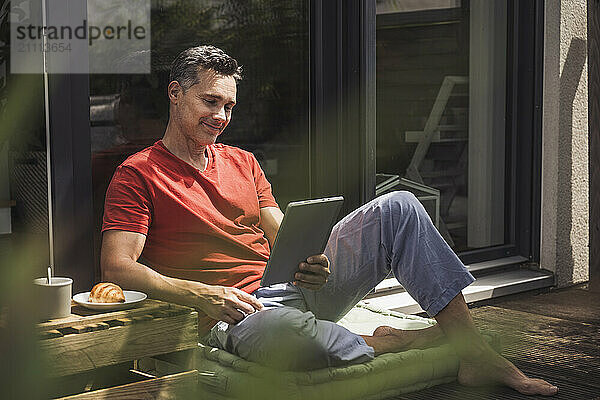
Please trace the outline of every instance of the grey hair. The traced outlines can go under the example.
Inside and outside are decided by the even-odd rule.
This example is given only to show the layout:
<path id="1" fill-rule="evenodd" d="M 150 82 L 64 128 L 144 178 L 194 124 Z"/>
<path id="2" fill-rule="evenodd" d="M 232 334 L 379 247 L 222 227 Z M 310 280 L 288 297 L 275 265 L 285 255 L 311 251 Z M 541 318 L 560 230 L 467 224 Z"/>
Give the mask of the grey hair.
<path id="1" fill-rule="evenodd" d="M 222 50 L 216 47 L 208 45 L 189 48 L 183 51 L 176 57 L 171 66 L 169 81 L 177 81 L 182 87 L 184 91 L 200 81 L 198 76 L 199 68 L 210 69 L 225 76 L 232 76 L 237 81 L 242 80 L 242 68 L 234 58 L 228 55 Z"/>

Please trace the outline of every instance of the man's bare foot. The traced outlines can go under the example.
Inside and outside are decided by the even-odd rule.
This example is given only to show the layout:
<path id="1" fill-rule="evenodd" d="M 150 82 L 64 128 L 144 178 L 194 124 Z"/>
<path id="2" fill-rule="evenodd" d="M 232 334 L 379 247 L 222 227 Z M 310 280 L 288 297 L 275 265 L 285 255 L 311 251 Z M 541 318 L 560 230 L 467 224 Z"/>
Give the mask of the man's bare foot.
<path id="1" fill-rule="evenodd" d="M 411 348 L 423 348 L 430 347 L 445 338 L 443 331 L 440 329 L 438 325 L 434 325 L 428 328 L 413 330 L 404 330 L 398 329 L 388 326 L 380 326 L 373 332 L 373 336 L 382 336 L 395 337 L 396 340 L 403 341 Z"/>
<path id="2" fill-rule="evenodd" d="M 460 384 L 467 386 L 480 386 L 492 384 L 503 384 L 512 388 L 523 394 L 532 395 L 543 395 L 550 396 L 559 392 L 557 387 L 541 379 L 529 378 L 524 374 L 513 364 L 505 358 L 494 352 L 489 352 L 491 353 L 477 361 L 469 361 L 461 360 L 457 379 Z"/>
<path id="3" fill-rule="evenodd" d="M 381 326 L 376 329 L 372 336 L 363 336 L 368 345 L 374 348 L 376 355 L 391 352 L 396 352 L 411 349 L 421 349 L 429 347 L 439 343 L 444 337 L 442 330 L 436 325 L 425 329 L 411 330 L 404 330 L 398 329 L 388 326 Z"/>

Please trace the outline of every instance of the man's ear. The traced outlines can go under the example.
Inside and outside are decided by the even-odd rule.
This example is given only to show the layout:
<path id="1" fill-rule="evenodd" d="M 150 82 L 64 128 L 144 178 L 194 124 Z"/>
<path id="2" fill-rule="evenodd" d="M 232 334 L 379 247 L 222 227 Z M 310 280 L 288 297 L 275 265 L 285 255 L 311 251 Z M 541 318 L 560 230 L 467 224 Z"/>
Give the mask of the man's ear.
<path id="1" fill-rule="evenodd" d="M 169 83 L 167 92 L 168 94 L 169 99 L 172 104 L 177 104 L 178 99 L 181 93 L 182 94 L 183 93 L 183 89 L 180 84 L 176 81 L 173 81 Z"/>

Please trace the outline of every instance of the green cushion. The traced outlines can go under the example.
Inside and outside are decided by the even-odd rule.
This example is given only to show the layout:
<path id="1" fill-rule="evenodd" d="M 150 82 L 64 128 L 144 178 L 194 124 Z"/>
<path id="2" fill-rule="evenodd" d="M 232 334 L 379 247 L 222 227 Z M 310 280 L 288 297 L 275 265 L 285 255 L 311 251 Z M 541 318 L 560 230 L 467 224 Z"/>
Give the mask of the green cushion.
<path id="1" fill-rule="evenodd" d="M 223 350 L 200 344 L 197 363 L 201 393 L 208 399 L 308 399 L 346 400 L 353 399 L 382 399 L 404 393 L 411 392 L 455 380 L 458 369 L 458 358 L 448 344 L 423 350 L 412 350 L 396 353 L 383 354 L 366 363 L 342 367 L 328 368 L 306 372 L 280 372 L 242 359 Z M 422 329 L 435 324 L 434 320 L 373 308 L 360 303 L 354 308 L 340 321 L 341 325 L 358 334 L 371 334 L 375 328 L 381 325 L 387 325 L 402 329 Z"/>

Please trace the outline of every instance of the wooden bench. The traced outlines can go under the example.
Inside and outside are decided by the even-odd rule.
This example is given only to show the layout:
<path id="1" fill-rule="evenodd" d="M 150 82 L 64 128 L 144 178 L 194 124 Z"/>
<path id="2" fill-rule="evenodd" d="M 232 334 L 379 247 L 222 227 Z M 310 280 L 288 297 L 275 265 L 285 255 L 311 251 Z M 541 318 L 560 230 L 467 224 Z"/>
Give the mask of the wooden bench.
<path id="1" fill-rule="evenodd" d="M 39 345 L 44 365 L 51 379 L 52 395 L 64 399 L 135 398 L 179 398 L 196 390 L 197 372 L 194 368 L 194 354 L 198 345 L 197 322 L 197 313 L 194 309 L 160 301 L 147 299 L 135 308 L 111 312 L 101 312 L 89 310 L 74 304 L 71 316 L 38 324 Z M 156 376 L 137 369 L 137 361 L 143 358 L 174 354 L 182 361 L 178 371 L 166 376 Z"/>

